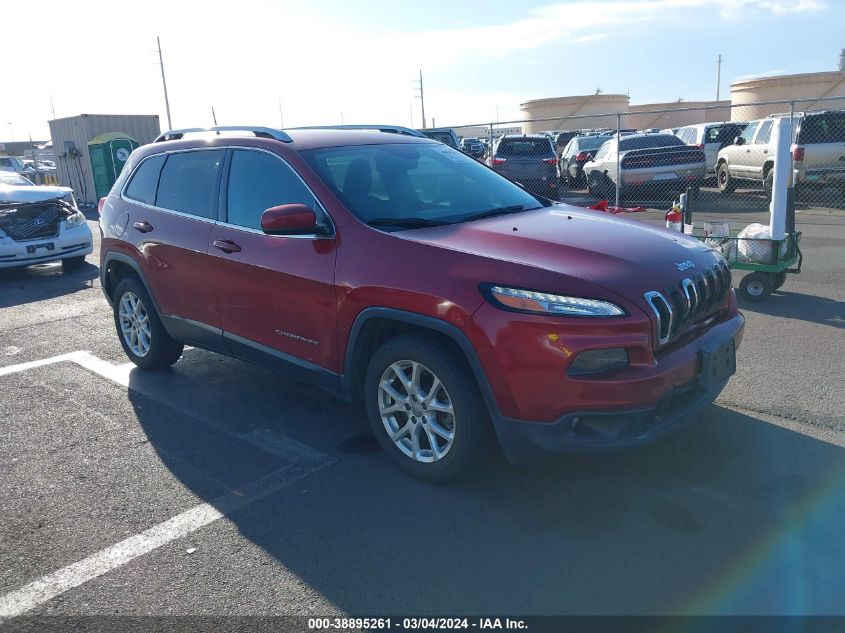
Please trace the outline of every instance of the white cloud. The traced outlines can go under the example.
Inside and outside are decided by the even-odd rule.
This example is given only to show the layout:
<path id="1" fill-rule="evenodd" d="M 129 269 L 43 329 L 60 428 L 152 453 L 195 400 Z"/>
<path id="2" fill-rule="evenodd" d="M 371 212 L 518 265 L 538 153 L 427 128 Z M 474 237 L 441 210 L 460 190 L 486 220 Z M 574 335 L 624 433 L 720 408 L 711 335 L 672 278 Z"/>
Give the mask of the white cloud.
<path id="1" fill-rule="evenodd" d="M 609 37 L 609 33 L 593 33 L 576 37 L 572 39 L 572 43 L 587 43 L 601 40 Z"/>

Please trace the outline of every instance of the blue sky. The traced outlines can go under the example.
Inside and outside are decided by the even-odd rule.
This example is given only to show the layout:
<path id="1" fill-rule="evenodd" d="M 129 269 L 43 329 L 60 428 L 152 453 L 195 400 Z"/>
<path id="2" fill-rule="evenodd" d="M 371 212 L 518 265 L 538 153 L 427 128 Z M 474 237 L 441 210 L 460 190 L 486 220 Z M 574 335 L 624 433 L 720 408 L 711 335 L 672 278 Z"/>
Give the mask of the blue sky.
<path id="1" fill-rule="evenodd" d="M 632 104 L 715 97 L 715 58 L 722 53 L 722 95 L 728 97 L 730 80 L 750 75 L 810 72 L 835 69 L 839 51 L 845 44 L 845 3 L 838 0 L 677 0 L 443 1 L 411 2 L 327 0 L 247 0 L 203 3 L 150 0 L 143 4 L 121 4 L 99 0 L 71 2 L 43 0 L 37 14 L 25 2 L 4 6 L 5 44 L 24 54 L 26 72 L 16 74 L 16 99 L 0 99 L 0 138 L 46 137 L 51 94 L 59 117 L 83 113 L 159 113 L 166 127 L 154 36 L 162 35 L 174 126 L 209 125 L 212 104 L 221 124 L 249 123 L 278 125 L 280 98 L 286 126 L 380 121 L 419 125 L 419 101 L 414 96 L 416 72 L 422 67 L 425 79 L 427 116 L 444 125 L 491 121 L 499 109 L 499 119 L 520 118 L 519 104 L 528 99 L 589 93 L 630 91 Z"/>

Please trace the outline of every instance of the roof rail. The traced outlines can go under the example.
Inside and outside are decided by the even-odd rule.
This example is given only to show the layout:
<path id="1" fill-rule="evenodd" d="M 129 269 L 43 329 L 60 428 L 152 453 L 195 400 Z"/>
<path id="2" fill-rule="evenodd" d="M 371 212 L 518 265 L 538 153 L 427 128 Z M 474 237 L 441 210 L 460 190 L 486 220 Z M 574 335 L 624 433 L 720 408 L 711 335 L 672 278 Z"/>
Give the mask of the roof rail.
<path id="1" fill-rule="evenodd" d="M 292 142 L 291 138 L 288 134 L 281 130 L 273 128 L 252 126 L 217 126 L 206 128 L 188 128 L 168 131 L 159 135 L 153 142 L 158 142 L 181 139 L 188 133 L 229 132 L 252 132 L 256 137 L 271 138 L 283 142 Z"/>
<path id="2" fill-rule="evenodd" d="M 309 126 L 293 128 L 288 128 L 295 130 L 329 130 L 333 129 L 340 130 L 370 130 L 396 134 L 413 136 L 415 137 L 426 138 L 424 134 L 416 130 L 401 126 L 377 124 L 367 125 L 359 124 L 349 125 Z"/>

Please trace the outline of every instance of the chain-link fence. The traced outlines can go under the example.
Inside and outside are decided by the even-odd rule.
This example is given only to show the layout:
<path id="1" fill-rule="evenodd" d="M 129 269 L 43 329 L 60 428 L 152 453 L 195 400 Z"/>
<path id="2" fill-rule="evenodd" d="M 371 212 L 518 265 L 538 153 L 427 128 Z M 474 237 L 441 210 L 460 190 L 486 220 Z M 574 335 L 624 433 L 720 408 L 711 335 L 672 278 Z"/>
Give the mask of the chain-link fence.
<path id="1" fill-rule="evenodd" d="M 578 204 L 588 204 L 604 199 L 617 206 L 643 206 L 651 208 L 668 208 L 681 192 L 690 191 L 697 211 L 767 211 L 772 189 L 778 136 L 791 130 L 792 139 L 790 155 L 797 208 L 826 207 L 845 208 L 845 97 L 818 98 L 688 107 L 681 102 L 671 109 L 629 111 L 458 126 L 453 128 L 462 138 L 462 149 L 507 177 L 542 196 Z"/>

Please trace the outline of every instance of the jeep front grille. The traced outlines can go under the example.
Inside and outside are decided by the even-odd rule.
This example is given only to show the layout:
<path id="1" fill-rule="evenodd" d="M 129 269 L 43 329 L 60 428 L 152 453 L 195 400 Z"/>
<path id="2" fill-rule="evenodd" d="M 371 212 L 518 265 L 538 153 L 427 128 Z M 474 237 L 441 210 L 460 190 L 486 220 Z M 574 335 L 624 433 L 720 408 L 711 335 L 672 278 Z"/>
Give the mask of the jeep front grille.
<path id="1" fill-rule="evenodd" d="M 731 287 L 731 272 L 726 262 L 721 262 L 703 272 L 684 279 L 679 284 L 662 289 L 646 292 L 643 296 L 655 315 L 655 338 L 658 346 L 663 346 L 679 333 L 685 330 L 691 325 L 710 315 L 715 307 L 722 303 Z"/>

